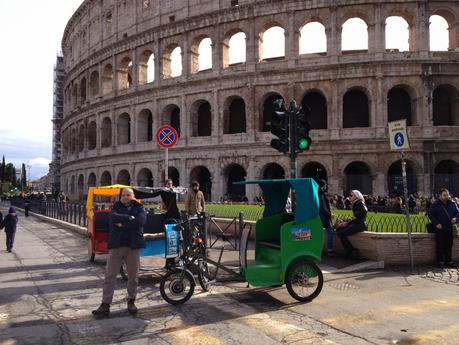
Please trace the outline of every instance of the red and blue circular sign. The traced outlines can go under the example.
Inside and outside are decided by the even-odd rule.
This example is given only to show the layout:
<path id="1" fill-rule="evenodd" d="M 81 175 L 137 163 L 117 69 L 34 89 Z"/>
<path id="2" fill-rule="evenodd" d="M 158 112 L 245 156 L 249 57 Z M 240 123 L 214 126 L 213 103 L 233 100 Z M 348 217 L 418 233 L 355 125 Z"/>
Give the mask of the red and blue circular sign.
<path id="1" fill-rule="evenodd" d="M 165 125 L 158 128 L 156 134 L 156 138 L 157 142 L 161 147 L 165 148 L 169 148 L 173 146 L 177 143 L 178 139 L 178 134 L 174 127 L 167 125 Z"/>

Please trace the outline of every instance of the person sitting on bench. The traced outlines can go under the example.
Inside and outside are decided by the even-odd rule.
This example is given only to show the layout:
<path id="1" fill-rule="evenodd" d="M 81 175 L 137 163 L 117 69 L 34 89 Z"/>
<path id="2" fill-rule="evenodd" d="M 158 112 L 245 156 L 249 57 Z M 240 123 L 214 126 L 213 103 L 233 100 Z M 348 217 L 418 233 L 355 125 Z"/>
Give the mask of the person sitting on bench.
<path id="1" fill-rule="evenodd" d="M 359 257 L 359 251 L 355 248 L 353 246 L 348 238 L 348 237 L 353 235 L 357 233 L 365 231 L 367 229 L 366 220 L 366 216 L 368 211 L 365 203 L 364 198 L 361 192 L 357 190 L 352 190 L 350 194 L 349 200 L 351 201 L 351 207 L 353 214 L 354 218 L 348 221 L 338 221 L 336 227 L 337 234 L 340 239 L 345 250 L 346 256 L 356 261 Z"/>

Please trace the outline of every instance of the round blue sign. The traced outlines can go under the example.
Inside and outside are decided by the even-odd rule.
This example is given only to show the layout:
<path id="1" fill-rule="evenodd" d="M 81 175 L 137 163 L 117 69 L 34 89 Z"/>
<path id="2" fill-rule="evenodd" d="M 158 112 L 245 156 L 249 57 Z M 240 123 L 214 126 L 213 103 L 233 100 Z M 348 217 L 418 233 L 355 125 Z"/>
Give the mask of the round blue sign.
<path id="1" fill-rule="evenodd" d="M 400 132 L 396 132 L 394 136 L 394 142 L 396 146 L 401 147 L 404 145 L 404 137 L 403 133 Z"/>

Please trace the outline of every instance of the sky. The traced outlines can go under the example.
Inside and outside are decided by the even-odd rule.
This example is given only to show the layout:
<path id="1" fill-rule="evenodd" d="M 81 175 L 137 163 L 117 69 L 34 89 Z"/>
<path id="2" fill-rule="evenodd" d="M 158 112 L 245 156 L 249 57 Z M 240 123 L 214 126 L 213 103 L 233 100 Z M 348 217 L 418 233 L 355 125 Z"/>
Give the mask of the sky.
<path id="1" fill-rule="evenodd" d="M 61 49 L 61 39 L 66 24 L 83 0 L 0 0 L 0 66 L 4 66 L 0 86 L 0 155 L 5 154 L 6 161 L 14 163 L 17 168 L 23 163 L 31 166 L 30 171 L 31 179 L 35 179 L 48 173 L 48 165 L 51 159 L 52 137 L 53 68 L 56 60 L 56 56 Z M 327 45 L 323 42 L 308 42 L 305 37 L 324 37 L 323 27 L 313 22 L 302 31 L 300 53 L 322 52 Z M 362 49 L 362 42 L 366 42 L 365 24 L 356 20 L 347 27 L 349 39 L 343 37 L 343 49 Z M 397 48 L 401 51 L 408 49 L 407 44 L 408 36 L 401 34 L 408 24 L 399 19 L 395 19 L 392 32 L 387 31 L 389 48 Z M 238 52 L 234 55 L 230 51 L 230 63 L 239 62 L 245 59 L 244 47 L 245 43 L 244 34 L 237 34 L 233 44 Z M 445 50 L 448 42 L 441 38 L 441 30 L 446 31 L 440 19 L 437 25 L 440 31 L 432 33 L 435 50 Z M 282 28 L 274 28 L 265 33 L 264 42 L 278 42 L 279 35 L 283 36 Z M 278 56 L 282 51 L 278 45 L 268 45 L 264 52 L 266 58 Z M 204 56 L 210 53 L 210 42 L 205 41 L 200 53 Z M 200 58 L 201 69 L 211 68 L 211 62 Z M 173 57 L 173 74 L 180 74 L 182 66 L 175 66 Z M 180 61 L 180 51 L 178 55 Z"/>

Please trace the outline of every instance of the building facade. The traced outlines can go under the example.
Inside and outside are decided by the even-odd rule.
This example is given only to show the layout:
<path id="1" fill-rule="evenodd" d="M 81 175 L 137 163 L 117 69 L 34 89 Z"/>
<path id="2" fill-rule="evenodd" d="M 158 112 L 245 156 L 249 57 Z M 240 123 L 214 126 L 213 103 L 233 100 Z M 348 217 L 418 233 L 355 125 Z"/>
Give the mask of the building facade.
<path id="1" fill-rule="evenodd" d="M 122 183 L 137 185 L 160 185 L 164 177 L 164 152 L 154 140 L 155 129 L 164 124 L 173 125 L 180 133 L 179 145 L 169 150 L 169 176 L 185 187 L 193 180 L 199 180 L 208 199 L 218 200 L 224 196 L 239 200 L 244 194 L 251 200 L 260 193 L 255 187 L 235 187 L 231 182 L 243 179 L 279 178 L 289 176 L 289 159 L 270 148 L 270 117 L 273 101 L 281 97 L 287 101 L 294 99 L 312 110 L 312 145 L 310 151 L 302 153 L 298 160 L 298 175 L 327 178 L 332 194 L 360 188 L 366 194 L 383 195 L 400 193 L 401 168 L 398 153 L 389 151 L 387 122 L 407 118 L 411 149 L 406 153 L 409 189 L 428 195 L 441 186 L 446 186 L 459 193 L 459 3 L 455 1 L 406 0 L 397 2 L 377 0 L 336 1 L 260 0 L 85 0 L 68 22 L 62 41 L 65 65 L 64 96 L 64 116 L 61 126 L 62 147 L 61 188 L 70 195 L 81 197 L 89 186 Z M 386 26 L 390 17 L 402 18 L 407 25 L 409 48 L 405 51 L 386 48 Z M 362 22 L 368 37 L 361 49 L 347 50 L 342 47 L 345 25 L 350 19 Z M 429 39 L 430 19 L 434 14 L 447 22 L 448 50 L 435 52 Z M 324 51 L 305 53 L 299 42 L 308 42 L 306 27 L 312 23 L 319 26 L 324 34 Z M 243 35 L 245 58 L 237 63 L 231 60 L 234 35 Z M 199 47 L 204 41 L 211 42 L 211 67 L 201 68 Z M 283 31 L 283 40 L 270 41 L 267 35 L 272 27 Z M 275 57 L 265 57 L 265 51 L 273 48 L 281 53 Z M 177 69 L 177 57 L 183 68 Z"/>

